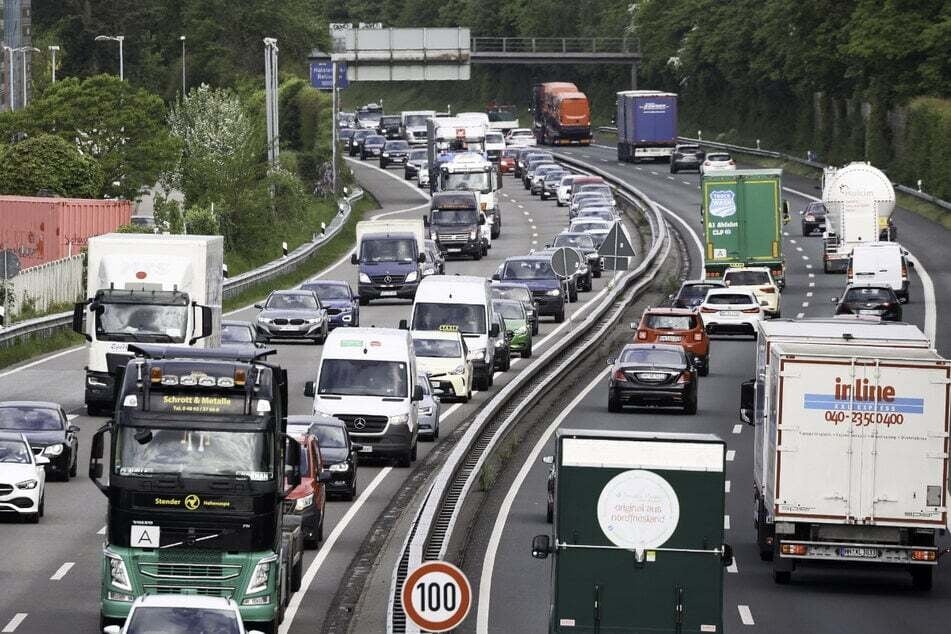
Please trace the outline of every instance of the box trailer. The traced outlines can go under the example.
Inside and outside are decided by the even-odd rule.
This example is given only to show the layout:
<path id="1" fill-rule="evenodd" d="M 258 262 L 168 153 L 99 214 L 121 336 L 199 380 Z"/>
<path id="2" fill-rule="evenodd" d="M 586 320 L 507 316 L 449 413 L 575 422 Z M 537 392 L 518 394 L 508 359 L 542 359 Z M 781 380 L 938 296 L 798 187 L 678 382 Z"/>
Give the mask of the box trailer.
<path id="1" fill-rule="evenodd" d="M 616 117 L 618 161 L 635 162 L 642 160 L 669 160 L 677 143 L 678 133 L 678 95 L 674 93 L 648 90 L 618 92 Z"/>

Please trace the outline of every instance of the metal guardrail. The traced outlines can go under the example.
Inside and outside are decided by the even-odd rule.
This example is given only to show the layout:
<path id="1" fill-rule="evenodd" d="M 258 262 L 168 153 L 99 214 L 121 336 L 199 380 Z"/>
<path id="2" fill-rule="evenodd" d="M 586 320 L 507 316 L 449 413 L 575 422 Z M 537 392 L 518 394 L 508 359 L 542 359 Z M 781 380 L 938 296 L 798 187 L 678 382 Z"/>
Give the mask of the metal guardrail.
<path id="1" fill-rule="evenodd" d="M 508 422 L 525 408 L 531 406 L 550 379 L 546 377 L 537 385 L 531 386 L 574 345 L 585 337 L 598 336 L 619 318 L 626 304 L 617 307 L 618 300 L 629 291 L 636 293 L 652 281 L 654 270 L 661 265 L 670 249 L 667 226 L 660 211 L 645 194 L 605 171 L 560 154 L 557 159 L 567 164 L 601 176 L 647 214 L 653 238 L 651 247 L 641 264 L 618 279 L 602 291 L 604 298 L 586 317 L 514 378 L 483 407 L 455 446 L 438 473 L 414 522 L 393 575 L 387 619 L 387 633 L 418 632 L 405 621 L 393 599 L 399 596 L 406 573 L 424 561 L 444 557 L 448 541 L 466 495 L 476 480 L 489 450 L 495 446 L 499 432 L 506 431 Z M 494 420 L 522 390 L 530 388 L 530 392 L 487 441 L 484 435 Z M 580 346 L 566 359 L 561 359 L 560 367 L 587 351 L 588 346 Z M 482 447 L 474 461 L 472 453 Z M 559 376 L 557 371 L 550 377 Z"/>
<path id="2" fill-rule="evenodd" d="M 632 46 L 633 42 L 625 38 L 601 38 L 597 37 L 587 38 L 576 37 L 572 38 L 544 37 L 533 38 L 529 37 L 472 37 L 471 42 L 471 53 L 603 53 L 638 53 L 636 45 Z"/>
<path id="3" fill-rule="evenodd" d="M 319 247 L 338 234 L 349 218 L 354 203 L 363 197 L 364 193 L 362 189 L 357 189 L 345 199 L 347 203 L 331 221 L 322 234 L 315 234 L 313 241 L 305 243 L 287 255 L 224 281 L 222 295 L 224 299 L 235 297 L 248 288 L 260 282 L 265 282 L 295 270 L 315 252 Z M 49 336 L 60 330 L 68 328 L 72 325 L 72 312 L 64 312 L 31 319 L 0 329 L 0 348 L 8 347 L 28 337 L 36 335 Z"/>
<path id="4" fill-rule="evenodd" d="M 821 170 L 829 166 L 821 162 L 804 159 L 795 156 L 780 152 L 731 144 L 686 137 L 677 137 L 680 142 L 693 143 L 707 146 L 718 149 L 722 149 L 757 156 L 780 159 L 800 164 L 814 169 Z M 951 211 L 951 202 L 944 200 L 932 195 L 904 185 L 893 183 L 895 189 L 905 194 L 938 206 L 947 211 Z M 612 126 L 602 126 L 597 128 L 598 132 L 617 133 L 617 128 Z"/>

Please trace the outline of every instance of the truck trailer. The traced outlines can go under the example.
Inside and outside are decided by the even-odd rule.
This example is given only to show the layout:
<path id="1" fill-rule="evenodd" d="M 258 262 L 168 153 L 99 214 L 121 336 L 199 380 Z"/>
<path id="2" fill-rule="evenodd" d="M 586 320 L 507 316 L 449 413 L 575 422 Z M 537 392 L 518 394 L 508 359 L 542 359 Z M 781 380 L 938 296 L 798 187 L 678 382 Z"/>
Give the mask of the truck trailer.
<path id="1" fill-rule="evenodd" d="M 895 193 L 892 185 L 885 173 L 866 163 L 854 162 L 840 169 L 827 168 L 823 174 L 823 202 L 827 210 L 822 255 L 824 273 L 845 272 L 853 249 L 857 246 L 876 242 L 898 239 L 891 218 L 895 205 Z"/>
<path id="2" fill-rule="evenodd" d="M 637 162 L 641 160 L 662 160 L 669 161 L 678 138 L 678 95 L 674 93 L 646 90 L 624 91 L 617 93 L 617 104 L 616 121 L 618 138 L 617 143 L 618 161 L 629 162 Z"/>
<path id="3" fill-rule="evenodd" d="M 583 145 L 589 145 L 592 137 L 591 129 L 590 105 L 585 94 L 579 91 L 574 84 L 567 82 L 550 82 L 533 85 L 532 98 L 533 127 L 538 145 L 556 145 L 577 143 Z"/>

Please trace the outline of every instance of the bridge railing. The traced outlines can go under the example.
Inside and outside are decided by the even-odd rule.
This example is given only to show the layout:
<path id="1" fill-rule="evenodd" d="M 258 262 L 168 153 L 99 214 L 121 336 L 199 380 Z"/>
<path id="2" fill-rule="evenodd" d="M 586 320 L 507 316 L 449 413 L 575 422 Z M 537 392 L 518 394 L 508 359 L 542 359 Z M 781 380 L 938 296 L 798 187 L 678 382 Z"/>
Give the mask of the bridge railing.
<path id="1" fill-rule="evenodd" d="M 615 38 L 593 37 L 589 38 L 575 37 L 558 38 L 554 37 L 539 37 L 535 38 L 521 37 L 472 37 L 471 42 L 471 53 L 478 53 L 626 53 L 636 52 L 637 48 L 634 41 L 626 38 Z"/>

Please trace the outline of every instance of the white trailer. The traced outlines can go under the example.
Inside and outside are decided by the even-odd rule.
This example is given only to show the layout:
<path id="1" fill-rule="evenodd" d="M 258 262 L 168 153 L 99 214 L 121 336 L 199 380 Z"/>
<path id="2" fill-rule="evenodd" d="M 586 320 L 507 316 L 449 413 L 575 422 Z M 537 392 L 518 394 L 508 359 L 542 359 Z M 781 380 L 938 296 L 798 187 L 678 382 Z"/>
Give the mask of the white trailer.
<path id="1" fill-rule="evenodd" d="M 223 271 L 223 240 L 222 236 L 131 234 L 108 234 L 89 238 L 87 262 L 87 299 L 74 306 L 73 329 L 88 340 L 88 364 L 85 369 L 85 402 L 90 415 L 109 413 L 115 404 L 118 375 L 131 357 L 127 346 L 136 343 L 160 343 L 185 346 L 216 347 L 220 342 Z"/>
<path id="2" fill-rule="evenodd" d="M 879 241 L 880 237 L 887 239 L 896 239 L 890 230 L 889 220 L 895 205 L 895 191 L 885 174 L 867 163 L 855 162 L 843 168 L 824 172 L 822 198 L 827 210 L 825 231 L 823 235 L 823 265 L 826 273 L 846 268 L 849 256 L 855 246 Z"/>
<path id="3" fill-rule="evenodd" d="M 762 393 L 757 399 L 754 444 L 754 515 L 761 558 L 772 561 L 775 582 L 786 584 L 797 565 L 818 561 L 899 566 L 910 570 L 915 587 L 929 590 L 938 556 L 936 533 L 947 529 L 949 390 L 951 386 L 951 363 L 930 349 L 772 342 L 769 349 Z"/>

